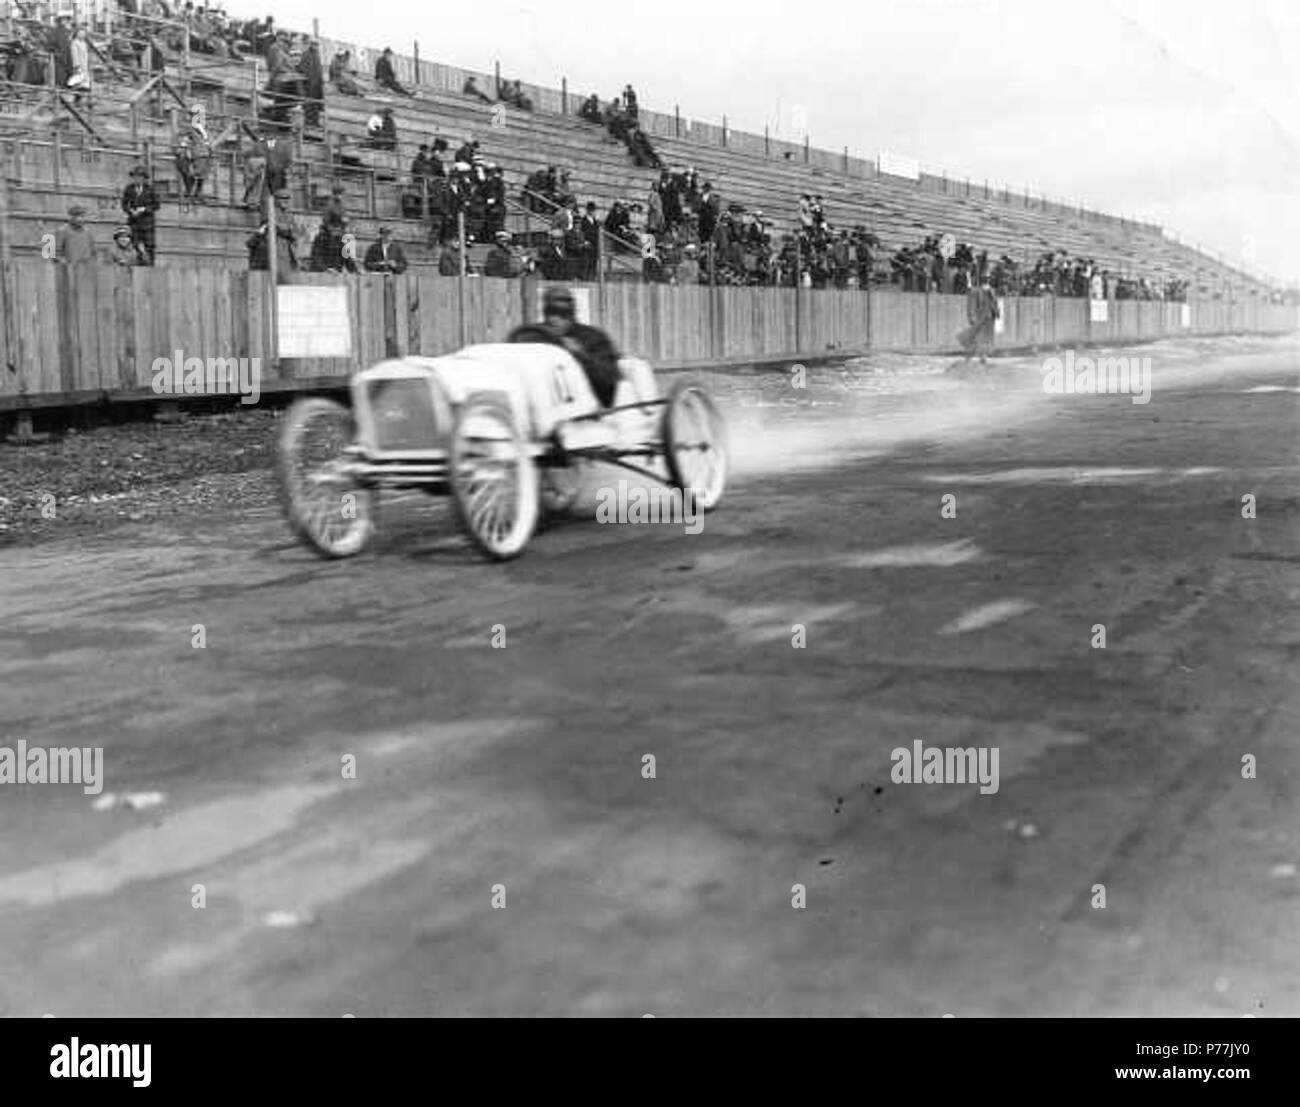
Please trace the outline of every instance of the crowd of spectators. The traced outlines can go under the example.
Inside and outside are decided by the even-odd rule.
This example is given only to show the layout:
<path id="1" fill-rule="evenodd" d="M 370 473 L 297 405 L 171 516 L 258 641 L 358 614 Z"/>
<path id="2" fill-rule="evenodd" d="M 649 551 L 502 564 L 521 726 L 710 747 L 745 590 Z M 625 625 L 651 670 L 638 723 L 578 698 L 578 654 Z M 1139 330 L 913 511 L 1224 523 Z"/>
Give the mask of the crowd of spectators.
<path id="1" fill-rule="evenodd" d="M 964 293 L 977 286 L 985 274 L 997 295 L 1185 301 L 1188 286 L 1185 280 L 1170 279 L 1162 283 L 1142 277 L 1117 276 L 1091 258 L 1073 257 L 1061 249 L 1044 252 L 1032 265 L 1018 262 L 1007 253 L 992 259 L 985 250 L 977 254 L 971 243 L 960 243 L 945 253 L 939 236 L 929 236 L 918 246 L 898 248 L 889 259 L 891 283 L 906 291 Z"/>
<path id="2" fill-rule="evenodd" d="M 1051 250 L 1030 263 L 976 252 L 974 245 L 935 235 L 888 253 L 865 226 L 833 227 L 822 196 L 805 193 L 798 201 L 791 232 L 776 240 L 770 219 L 722 198 L 693 168 L 668 168 L 641 127 L 637 94 L 630 84 L 605 105 L 592 94 L 578 112 L 625 146 L 635 165 L 661 171 L 643 201 L 615 201 L 602 216 L 595 202 L 579 203 L 566 172 L 550 166 L 534 171 L 519 194 L 523 207 L 549 225 L 544 246 L 525 253 L 506 229 L 507 196 L 503 169 L 484 158 L 476 141 L 467 141 L 448 158 L 444 138 L 420 146 L 400 195 L 402 214 L 426 223 L 428 243 L 439 250 L 439 271 L 461 271 L 457 230 L 463 214 L 467 241 L 493 243 L 483 271 L 508 276 L 539 270 L 552 278 L 593 279 L 602 252 L 652 282 L 852 288 L 888 285 L 907 291 L 966 293 L 987 279 L 997 295 L 1105 296 L 1122 299 L 1185 300 L 1188 282 L 1114 276 L 1091 259 Z M 98 55 L 135 78 L 160 72 L 185 51 L 217 58 L 262 58 L 266 74 L 257 140 L 245 152 L 245 205 L 263 220 L 248 242 L 254 264 L 266 264 L 267 204 L 286 205 L 293 149 L 286 130 L 308 137 L 322 127 L 326 83 L 347 96 L 364 94 L 349 51 L 338 51 L 325 67 L 314 39 L 277 28 L 272 17 L 237 21 L 220 8 L 153 0 L 118 0 L 110 20 L 99 10 L 88 27 L 62 15 L 50 20 L 41 3 L 19 3 L 12 37 L 0 45 L 4 78 L 22 84 L 46 84 L 49 72 L 73 102 L 89 107 Z M 357 270 L 339 187 L 334 188 L 306 259 L 300 260 L 290 219 L 278 222 L 295 240 L 285 251 L 288 268 Z M 114 247 L 138 264 L 153 264 L 157 195 L 146 170 L 137 166 L 121 202 L 128 219 L 114 236 Z M 200 108 L 195 104 L 176 134 L 172 152 L 183 201 L 203 202 L 215 151 Z M 394 109 L 381 105 L 369 119 L 364 148 L 390 153 L 399 148 Z M 461 91 L 485 103 L 535 110 L 519 79 L 499 82 L 494 100 L 470 76 Z M 359 264 L 369 271 L 403 272 L 407 262 L 387 227 Z M 398 80 L 393 50 L 385 48 L 374 63 L 374 88 L 402 98 L 416 95 Z M 366 166 L 341 138 L 332 158 L 335 172 Z M 70 218 L 68 243 L 80 242 L 82 227 Z"/>
<path id="3" fill-rule="evenodd" d="M 597 96 L 593 94 L 582 103 L 579 110 L 580 117 L 592 123 L 603 126 L 612 137 L 624 144 L 636 167 L 663 168 L 663 163 L 646 133 L 640 125 L 638 101 L 634 88 L 629 83 L 621 95 L 614 97 L 603 109 Z"/>
<path id="4" fill-rule="evenodd" d="M 53 60 L 55 84 L 71 90 L 85 89 L 92 79 L 91 36 L 98 40 L 95 47 L 116 66 L 134 75 L 160 72 L 165 64 L 180 59 L 187 46 L 192 54 L 216 58 L 265 57 L 272 44 L 290 38 L 276 29 L 273 19 L 234 20 L 219 6 L 169 3 L 164 0 L 120 0 L 96 7 L 88 23 L 76 25 L 67 13 L 48 18 L 46 3 L 17 1 L 12 37 L 4 46 L 3 78 L 20 84 L 47 85 L 48 63 Z"/>

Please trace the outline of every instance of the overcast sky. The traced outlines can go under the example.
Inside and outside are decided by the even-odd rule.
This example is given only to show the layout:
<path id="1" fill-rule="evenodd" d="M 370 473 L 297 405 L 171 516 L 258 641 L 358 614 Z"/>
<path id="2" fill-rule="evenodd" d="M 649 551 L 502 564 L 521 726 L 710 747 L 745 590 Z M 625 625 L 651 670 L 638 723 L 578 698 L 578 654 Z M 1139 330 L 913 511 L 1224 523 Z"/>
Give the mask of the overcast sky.
<path id="1" fill-rule="evenodd" d="M 918 159 L 924 167 L 997 182 L 1161 223 L 1168 231 L 1293 282 L 1300 279 L 1300 4 L 1293 0 L 1136 0 L 1069 3 L 1062 0 L 749 0 L 739 2 L 574 0 L 543 6 L 539 0 L 492 0 L 413 6 L 334 0 L 227 0 L 226 10 L 242 17 L 274 14 L 279 25 L 308 31 L 317 17 L 322 35 L 410 52 L 418 39 L 422 58 L 489 71 L 498 59 L 505 74 L 554 88 L 565 75 L 572 91 L 598 91 L 604 100 L 631 80 L 644 107 L 716 122 L 726 113 L 732 127 L 795 139 L 802 120 L 813 144 L 873 159 L 882 148 Z"/>

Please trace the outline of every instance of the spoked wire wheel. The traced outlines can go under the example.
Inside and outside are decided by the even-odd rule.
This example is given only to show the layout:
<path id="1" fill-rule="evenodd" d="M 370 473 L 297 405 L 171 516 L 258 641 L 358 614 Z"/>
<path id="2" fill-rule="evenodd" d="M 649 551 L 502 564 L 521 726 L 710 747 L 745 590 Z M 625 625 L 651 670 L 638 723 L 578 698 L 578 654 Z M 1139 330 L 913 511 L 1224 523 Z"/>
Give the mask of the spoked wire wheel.
<path id="1" fill-rule="evenodd" d="M 323 556 L 339 558 L 355 555 L 364 549 L 373 534 L 373 492 L 362 486 L 347 471 L 345 450 L 355 442 L 355 425 L 351 413 L 339 403 L 321 398 L 296 400 L 285 415 L 278 436 L 276 475 L 282 506 L 293 532 L 302 542 Z"/>
<path id="2" fill-rule="evenodd" d="M 664 457 L 672 484 L 691 495 L 697 508 L 706 512 L 716 508 L 724 492 L 729 469 L 729 457 L 725 424 L 712 398 L 700 385 L 683 380 L 672 387 L 666 404 L 663 420 Z"/>
<path id="3" fill-rule="evenodd" d="M 457 523 L 470 539 L 486 555 L 499 561 L 520 555 L 535 531 L 540 512 L 539 472 L 508 403 L 495 397 L 470 395 L 462 405 L 453 430 L 450 455 L 451 482 Z"/>

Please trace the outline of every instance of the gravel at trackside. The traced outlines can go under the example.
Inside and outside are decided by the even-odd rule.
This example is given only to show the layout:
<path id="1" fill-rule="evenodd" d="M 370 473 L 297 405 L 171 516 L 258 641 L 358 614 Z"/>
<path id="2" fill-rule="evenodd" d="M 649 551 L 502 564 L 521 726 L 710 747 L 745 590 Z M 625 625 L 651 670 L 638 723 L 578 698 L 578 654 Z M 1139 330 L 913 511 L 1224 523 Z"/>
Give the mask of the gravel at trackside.
<path id="1" fill-rule="evenodd" d="M 272 502 L 271 467 L 277 411 L 257 408 L 228 413 L 191 415 L 176 423 L 144 421 L 57 432 L 47 441 L 30 445 L 0 444 L 0 548 L 84 535 L 185 514 L 209 513 Z"/>

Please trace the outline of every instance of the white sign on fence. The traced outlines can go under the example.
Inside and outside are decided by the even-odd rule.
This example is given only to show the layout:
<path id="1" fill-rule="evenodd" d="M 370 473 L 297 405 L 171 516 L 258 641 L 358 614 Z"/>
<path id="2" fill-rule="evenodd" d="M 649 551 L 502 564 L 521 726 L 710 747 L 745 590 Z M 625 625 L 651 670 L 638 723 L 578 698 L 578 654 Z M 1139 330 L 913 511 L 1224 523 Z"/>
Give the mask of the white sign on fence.
<path id="1" fill-rule="evenodd" d="M 1108 301 L 1104 299 L 1090 299 L 1090 321 L 1094 323 L 1104 323 L 1108 321 Z"/>
<path id="2" fill-rule="evenodd" d="M 1190 327 L 1191 323 L 1191 311 L 1190 304 L 1184 303 L 1181 306 L 1181 310 L 1180 314 L 1182 327 Z"/>
<path id="3" fill-rule="evenodd" d="M 1004 298 L 999 297 L 996 299 L 997 307 L 997 314 L 995 319 L 994 334 L 1002 334 L 1005 329 L 1005 302 Z"/>
<path id="4" fill-rule="evenodd" d="M 314 286 L 292 285 L 277 287 L 278 330 L 278 353 L 281 358 L 347 358 L 352 356 L 353 348 L 347 286 Z"/>

